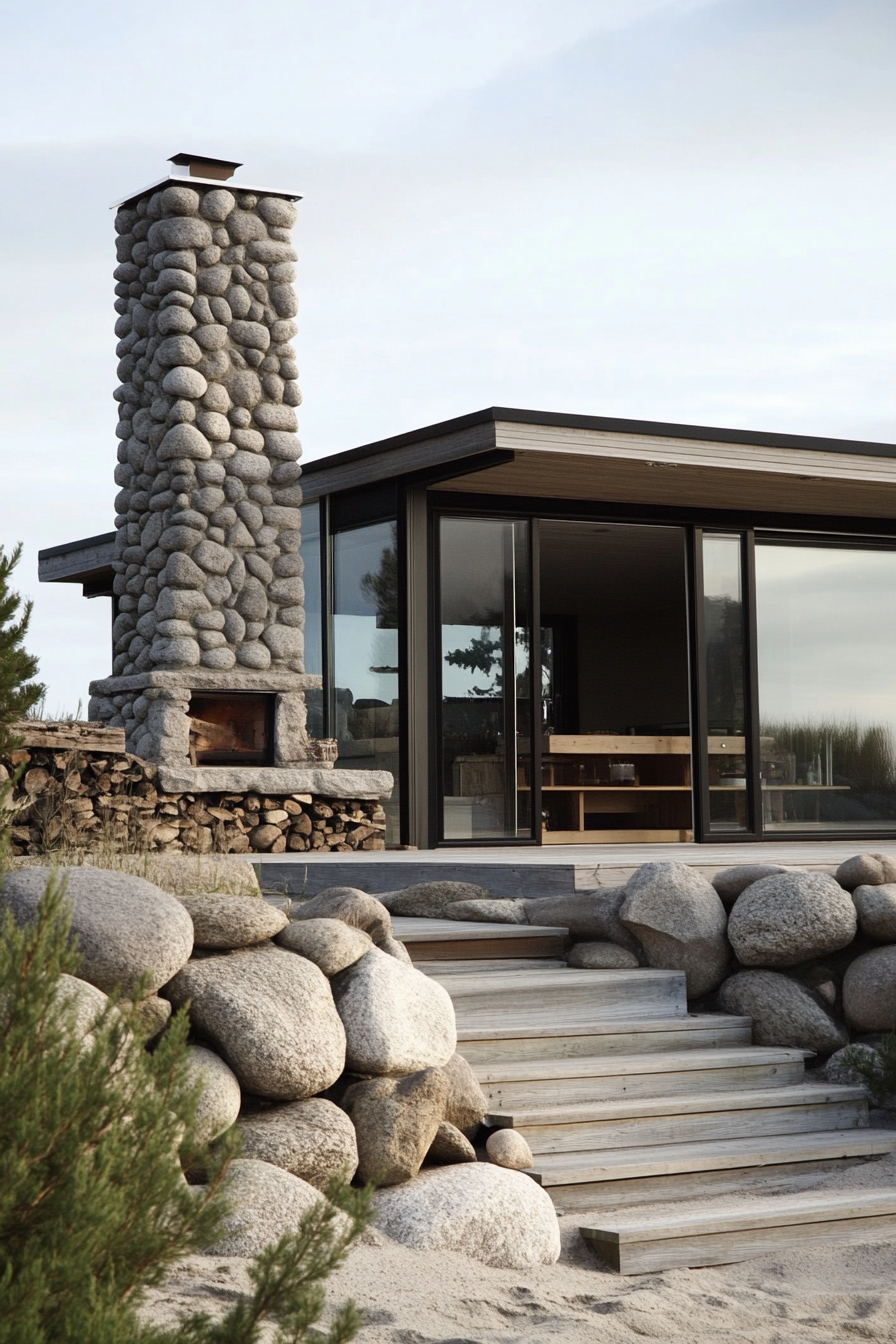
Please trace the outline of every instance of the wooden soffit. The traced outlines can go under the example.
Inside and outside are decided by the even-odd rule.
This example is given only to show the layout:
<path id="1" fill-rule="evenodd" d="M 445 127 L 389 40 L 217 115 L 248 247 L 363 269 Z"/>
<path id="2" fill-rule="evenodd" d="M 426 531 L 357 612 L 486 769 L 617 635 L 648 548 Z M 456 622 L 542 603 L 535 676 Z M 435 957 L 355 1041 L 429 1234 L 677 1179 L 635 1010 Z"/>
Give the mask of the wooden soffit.
<path id="1" fill-rule="evenodd" d="M 886 518 L 896 518 L 896 458 L 653 436 L 628 435 L 581 429 L 501 422 L 495 426 L 495 447 L 514 451 L 515 460 L 468 476 L 441 482 L 437 489 L 469 493 L 573 499 L 692 508 Z"/>

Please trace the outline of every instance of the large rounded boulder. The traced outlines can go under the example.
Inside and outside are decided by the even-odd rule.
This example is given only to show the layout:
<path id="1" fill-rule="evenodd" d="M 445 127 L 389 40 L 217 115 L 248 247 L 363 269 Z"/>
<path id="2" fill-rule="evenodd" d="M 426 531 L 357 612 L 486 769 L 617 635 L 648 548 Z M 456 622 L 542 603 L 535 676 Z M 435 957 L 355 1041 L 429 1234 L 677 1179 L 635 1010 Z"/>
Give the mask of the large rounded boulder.
<path id="1" fill-rule="evenodd" d="M 293 901 L 290 910 L 290 920 L 297 921 L 328 919 L 341 921 L 349 926 L 366 932 L 376 945 L 392 937 L 391 918 L 388 910 L 378 899 L 358 889 L 349 887 L 334 887 L 323 890 L 310 900 Z"/>
<path id="2" fill-rule="evenodd" d="M 896 882 L 896 856 L 880 853 L 865 853 L 849 858 L 840 865 L 835 874 L 837 882 L 847 890 L 854 891 L 857 887 L 865 885 L 878 885 Z"/>
<path id="3" fill-rule="evenodd" d="M 748 886 L 735 903 L 728 922 L 728 937 L 739 961 L 746 966 L 784 967 L 797 965 L 846 947 L 855 937 L 857 925 L 856 910 L 851 897 L 833 877 L 824 873 L 796 871 L 767 877 Z"/>
<path id="4" fill-rule="evenodd" d="M 753 1019 L 753 1040 L 756 1045 L 794 1047 L 827 1055 L 847 1045 L 848 1035 L 845 1029 L 833 1016 L 821 996 L 800 982 L 778 972 L 763 970 L 740 971 L 725 981 L 719 993 L 719 1003 L 723 1011 L 740 1016 L 747 1016 Z"/>
<path id="5" fill-rule="evenodd" d="M 702 875 L 684 864 L 656 862 L 644 865 L 633 874 L 625 889 L 625 898 L 619 910 L 620 921 L 642 945 L 649 965 L 656 968 L 684 971 L 686 977 L 688 999 L 698 998 L 718 987 L 724 977 L 730 955 L 725 936 L 726 922 L 725 910 L 715 889 Z"/>
<path id="6" fill-rule="evenodd" d="M 610 887 L 597 890 L 557 896 L 526 899 L 523 904 L 528 922 L 533 925 L 566 927 L 574 939 L 584 941 L 608 941 L 628 950 L 637 957 L 641 952 L 640 943 L 620 919 L 620 912 L 627 895 L 625 887 Z"/>
<path id="7" fill-rule="evenodd" d="M 348 968 L 368 953 L 374 945 L 369 934 L 338 919 L 322 918 L 291 921 L 275 938 L 278 945 L 311 961 L 328 977 Z"/>
<path id="8" fill-rule="evenodd" d="M 464 1254 L 481 1264 L 499 1268 L 524 1269 L 532 1265 L 556 1263 L 561 1249 L 557 1213 L 547 1192 L 526 1175 L 487 1163 L 468 1163 L 426 1170 L 405 1185 L 379 1190 L 373 1197 L 374 1222 L 391 1238 L 414 1249 L 435 1252 L 452 1251 Z"/>
<path id="9" fill-rule="evenodd" d="M 239 1114 L 241 1102 L 241 1089 L 234 1073 L 217 1054 L 203 1046 L 189 1045 L 187 1053 L 187 1065 L 191 1082 L 200 1088 L 196 1117 L 197 1136 L 200 1142 L 209 1143 L 230 1128 L 235 1122 Z"/>
<path id="10" fill-rule="evenodd" d="M 153 994 L 188 961 L 193 945 L 193 924 L 181 901 L 142 878 L 125 873 L 83 866 L 57 870 L 57 878 L 65 882 L 65 894 L 71 908 L 71 937 L 76 938 L 80 956 L 79 977 L 107 993 L 117 988 L 132 998 L 143 976 L 147 980 L 142 993 Z M 0 890 L 0 910 L 9 909 L 20 927 L 34 920 L 53 870 L 44 866 L 8 873 Z"/>
<path id="11" fill-rule="evenodd" d="M 862 933 L 872 941 L 882 943 L 896 943 L 896 882 L 877 885 L 861 885 L 853 891 L 852 896 L 856 909 L 859 927 Z"/>
<path id="12" fill-rule="evenodd" d="M 354 1072 L 367 1075 L 402 1075 L 447 1063 L 456 1049 L 456 1028 L 453 1004 L 449 995 L 442 985 L 408 965 L 374 947 L 356 963 L 332 978 L 331 983 L 334 999 L 345 1030 L 347 1068 Z"/>
<path id="13" fill-rule="evenodd" d="M 460 902 L 486 900 L 492 898 L 492 893 L 487 889 L 474 884 L 458 881 L 429 881 L 415 884 L 397 891 L 377 893 L 377 898 L 393 915 L 432 918 L 450 918 L 447 912 L 451 905 Z"/>
<path id="14" fill-rule="evenodd" d="M 190 1001 L 190 1019 L 195 1028 L 215 1045 L 247 1092 L 274 1100 L 297 1100 L 314 1095 L 332 1085 L 344 1070 L 346 1037 L 325 976 L 316 966 L 293 953 L 269 945 L 191 961 L 165 987 L 164 994 L 177 1008 Z"/>
<path id="15" fill-rule="evenodd" d="M 462 1055 L 455 1053 L 440 1070 L 448 1082 L 448 1093 L 445 1106 L 444 1119 L 464 1134 L 467 1139 L 474 1139 L 489 1109 L 488 1102 L 469 1063 Z"/>
<path id="16" fill-rule="evenodd" d="M 354 1126 L 344 1111 L 324 1098 L 314 1097 L 300 1101 L 272 1106 L 242 1115 L 238 1123 L 244 1156 L 267 1162 L 283 1169 L 323 1190 L 331 1176 L 341 1174 L 349 1180 L 358 1168 L 358 1153 Z"/>
<path id="17" fill-rule="evenodd" d="M 382 1077 L 356 1083 L 347 1090 L 343 1102 L 354 1126 L 357 1139 L 359 1177 L 365 1183 L 388 1186 L 404 1183 L 416 1176 L 439 1130 L 446 1109 L 448 1083 L 440 1068 L 428 1068 L 400 1079 Z"/>
<path id="18" fill-rule="evenodd" d="M 286 927 L 288 920 L 285 914 L 259 896 L 234 895 L 217 893 L 188 894 L 179 898 L 189 914 L 193 923 L 195 947 L 219 950 L 251 946 L 270 939 Z"/>
<path id="19" fill-rule="evenodd" d="M 730 908 L 745 889 L 754 883 L 767 877 L 789 871 L 781 865 L 769 864 L 748 864 L 735 866 L 716 873 L 712 880 L 712 884 L 726 908 Z"/>
<path id="20" fill-rule="evenodd" d="M 843 1003 L 847 1020 L 856 1031 L 864 1033 L 896 1030 L 896 945 L 873 949 L 856 958 L 846 972 L 843 984 Z"/>
<path id="21" fill-rule="evenodd" d="M 206 1250 L 207 1255 L 251 1257 L 280 1240 L 284 1235 L 297 1233 L 303 1217 L 323 1198 L 320 1191 L 302 1179 L 281 1168 L 256 1159 L 240 1158 L 230 1164 L 224 1186 L 224 1194 L 230 1205 L 230 1212 L 225 1221 L 222 1235 L 217 1242 Z"/>

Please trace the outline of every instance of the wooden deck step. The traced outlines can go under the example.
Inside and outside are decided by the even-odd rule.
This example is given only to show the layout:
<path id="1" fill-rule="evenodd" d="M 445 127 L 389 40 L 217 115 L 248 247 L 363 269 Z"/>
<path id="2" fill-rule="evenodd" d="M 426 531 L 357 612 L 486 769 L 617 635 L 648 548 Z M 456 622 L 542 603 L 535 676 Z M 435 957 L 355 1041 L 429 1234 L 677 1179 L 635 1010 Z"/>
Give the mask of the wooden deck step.
<path id="1" fill-rule="evenodd" d="M 457 975 L 485 974 L 494 975 L 508 972 L 536 970 L 567 970 L 567 962 L 559 958 L 521 958 L 497 960 L 476 959 L 419 961 L 415 960 L 414 964 L 417 969 L 434 978 L 441 979 Z"/>
<path id="2" fill-rule="evenodd" d="M 667 1018 L 687 1018 L 684 974 L 680 972 L 648 969 L 613 971 L 553 969 L 453 975 L 444 982 L 453 1000 L 458 1028 L 494 1026 L 549 1027 L 556 1021 L 608 1023 L 615 1020 Z"/>
<path id="3" fill-rule="evenodd" d="M 789 1048 L 744 1046 L 724 1049 L 670 1051 L 645 1054 L 535 1060 L 472 1065 L 493 1112 L 510 1112 L 557 1103 L 563 1105 L 627 1097 L 666 1097 L 683 1093 L 720 1092 L 742 1089 L 785 1087 L 803 1081 L 805 1051 Z"/>
<path id="4" fill-rule="evenodd" d="M 569 935 L 566 927 L 519 925 L 392 916 L 394 936 L 405 944 L 413 961 L 456 960 L 493 960 L 524 957 L 529 959 L 562 958 L 569 943 Z"/>
<path id="5" fill-rule="evenodd" d="M 501 1064 L 512 1061 L 572 1058 L 596 1055 L 623 1055 L 658 1052 L 664 1050 L 707 1049 L 730 1046 L 749 1046 L 752 1038 L 751 1018 L 723 1014 L 692 1014 L 685 1018 L 678 1018 L 583 1024 L 554 1021 L 547 1027 L 466 1027 L 458 1030 L 458 1049 L 471 1064 Z"/>
<path id="6" fill-rule="evenodd" d="M 643 1273 L 678 1267 L 697 1267 L 736 1262 L 770 1253 L 818 1243 L 872 1241 L 896 1237 L 896 1189 L 827 1193 L 810 1192 L 764 1200 L 747 1200 L 696 1212 L 681 1210 L 672 1215 L 640 1219 L 604 1220 L 580 1227 L 581 1234 L 611 1267 L 624 1274 Z"/>
<path id="7" fill-rule="evenodd" d="M 670 1178 L 687 1178 L 679 1188 L 690 1196 L 713 1187 L 702 1183 L 703 1176 L 724 1173 L 743 1181 L 750 1175 L 774 1173 L 776 1168 L 812 1163 L 827 1164 L 837 1159 L 874 1156 L 896 1150 L 896 1131 L 862 1128 L 850 1130 L 734 1138 L 603 1151 L 541 1155 L 529 1175 L 547 1189 L 561 1209 L 608 1207 L 615 1202 L 615 1194 L 630 1181 L 638 1181 L 638 1202 L 681 1197 Z"/>
<path id="8" fill-rule="evenodd" d="M 868 1113 L 864 1090 L 860 1087 L 821 1086 L 805 1083 L 786 1087 L 606 1102 L 595 1102 L 571 1107 L 560 1104 L 535 1110 L 490 1114 L 485 1122 L 496 1127 L 512 1127 L 526 1139 L 537 1161 L 541 1155 L 643 1147 L 706 1140 L 833 1130 L 843 1131 L 868 1126 Z"/>

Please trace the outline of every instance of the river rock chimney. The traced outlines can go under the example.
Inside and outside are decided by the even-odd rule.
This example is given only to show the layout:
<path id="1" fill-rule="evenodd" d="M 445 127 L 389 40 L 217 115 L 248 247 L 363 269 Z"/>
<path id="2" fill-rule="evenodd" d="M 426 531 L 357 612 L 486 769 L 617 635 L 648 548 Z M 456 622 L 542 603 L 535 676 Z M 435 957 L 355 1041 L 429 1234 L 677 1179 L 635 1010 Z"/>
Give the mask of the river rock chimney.
<path id="1" fill-rule="evenodd" d="M 119 386 L 114 395 L 119 407 L 112 677 L 91 685 L 90 717 L 125 729 L 129 751 L 170 768 L 241 761 L 278 766 L 312 763 L 305 727 L 304 692 L 321 681 L 305 675 L 303 659 L 304 594 L 300 545 L 300 447 L 295 409 L 301 401 L 292 339 L 296 336 L 295 255 L 291 233 L 297 215 L 294 192 L 223 185 L 240 165 L 200 155 L 177 154 L 171 160 L 176 172 L 120 203 L 115 219 L 118 265 L 114 273 Z"/>

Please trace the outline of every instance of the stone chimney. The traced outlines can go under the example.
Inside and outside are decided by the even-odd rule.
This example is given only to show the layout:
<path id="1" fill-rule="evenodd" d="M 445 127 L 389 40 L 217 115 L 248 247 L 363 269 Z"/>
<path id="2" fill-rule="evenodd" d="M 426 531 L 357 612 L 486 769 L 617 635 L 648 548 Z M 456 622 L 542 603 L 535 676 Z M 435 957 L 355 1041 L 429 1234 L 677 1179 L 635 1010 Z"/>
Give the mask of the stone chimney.
<path id="1" fill-rule="evenodd" d="M 286 766 L 312 762 L 305 726 L 304 691 L 321 683 L 303 672 L 304 595 L 300 541 L 300 447 L 295 409 L 301 402 L 292 340 L 296 334 L 295 254 L 291 234 L 297 216 L 295 192 L 223 185 L 240 165 L 199 155 L 173 155 L 176 173 L 124 200 L 117 211 L 116 325 L 119 385 L 114 395 L 119 407 L 112 677 L 91 685 L 90 717 L 125 729 L 130 752 L 170 767 L 241 763 Z"/>

